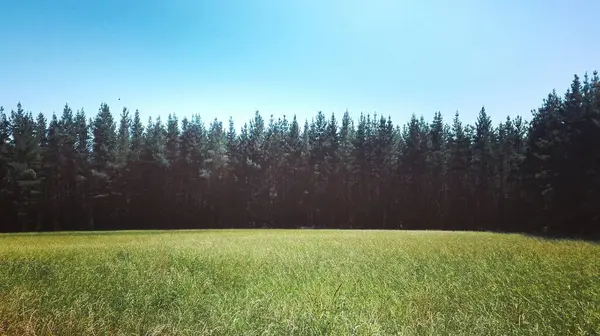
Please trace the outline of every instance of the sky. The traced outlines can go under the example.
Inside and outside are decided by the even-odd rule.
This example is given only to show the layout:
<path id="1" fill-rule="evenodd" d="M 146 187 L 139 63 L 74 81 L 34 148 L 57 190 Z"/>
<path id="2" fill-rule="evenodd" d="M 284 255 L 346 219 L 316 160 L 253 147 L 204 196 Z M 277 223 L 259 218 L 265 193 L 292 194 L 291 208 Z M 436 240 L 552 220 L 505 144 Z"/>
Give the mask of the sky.
<path id="1" fill-rule="evenodd" d="M 600 25 L 596 24 L 600 6 L 599 0 L 452 0 L 169 0 L 53 0 L 0 0 L 0 103 L 9 112 L 20 100 L 27 111 L 60 114 L 65 103 L 76 109 L 84 108 L 88 115 L 95 115 L 101 102 L 108 103 L 116 119 L 124 105 L 131 110 L 139 109 L 143 119 L 176 113 L 179 118 L 197 113 L 206 121 L 218 118 L 225 122 L 231 115 L 238 125 L 251 119 L 257 109 L 264 117 L 296 114 L 302 120 L 315 116 L 317 111 L 341 116 L 347 109 L 355 119 L 361 112 L 389 116 L 398 124 L 406 122 L 413 113 L 431 119 L 435 111 L 440 111 L 448 123 L 457 110 L 464 122 L 472 123 L 483 105 L 496 124 L 508 115 L 529 118 L 531 109 L 537 108 L 553 88 L 563 95 L 575 75 L 600 69 Z"/>

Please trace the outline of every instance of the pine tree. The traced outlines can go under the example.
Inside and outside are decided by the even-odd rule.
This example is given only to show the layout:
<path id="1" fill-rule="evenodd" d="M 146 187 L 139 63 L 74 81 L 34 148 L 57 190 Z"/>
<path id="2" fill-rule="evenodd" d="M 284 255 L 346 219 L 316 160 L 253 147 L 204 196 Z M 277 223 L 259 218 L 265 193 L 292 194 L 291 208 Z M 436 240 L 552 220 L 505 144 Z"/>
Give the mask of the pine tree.
<path id="1" fill-rule="evenodd" d="M 469 173 L 470 159 L 469 155 L 471 144 L 470 139 L 466 133 L 463 125 L 460 120 L 458 111 L 456 113 L 453 120 L 451 135 L 452 134 L 449 145 L 449 170 L 448 175 L 450 205 L 453 214 L 449 215 L 450 228 L 457 229 L 465 229 L 467 224 L 465 216 L 468 214 L 469 187 L 467 178 Z"/>
<path id="2" fill-rule="evenodd" d="M 166 145 L 166 156 L 168 161 L 170 165 L 174 165 L 179 157 L 179 125 L 178 120 L 176 115 L 169 114 L 167 122 Z"/>
<path id="3" fill-rule="evenodd" d="M 137 161 L 139 160 L 143 145 L 144 128 L 141 122 L 139 110 L 136 110 L 134 116 L 133 120 L 131 124 L 130 132 L 131 138 L 131 143 L 129 161 Z"/>
<path id="4" fill-rule="evenodd" d="M 119 206 L 111 196 L 114 191 L 111 185 L 113 179 L 117 150 L 117 139 L 116 126 L 109 107 L 106 103 L 102 103 L 96 116 L 92 124 L 93 141 L 91 155 L 91 174 L 92 180 L 90 185 L 90 189 L 93 205 L 92 210 L 94 221 L 90 226 L 105 229 L 119 225 L 113 222 L 113 218 L 114 210 Z"/>
<path id="5" fill-rule="evenodd" d="M 348 112 L 346 110 L 343 116 L 339 134 L 339 164 L 338 171 L 341 181 L 340 193 L 341 199 L 339 225 L 343 227 L 347 227 L 352 228 L 354 220 L 351 209 L 353 209 L 353 201 L 352 192 L 354 185 L 354 156 L 353 158 L 354 149 L 353 142 L 352 121 Z"/>
<path id="6" fill-rule="evenodd" d="M 594 160 L 590 160 L 595 150 L 590 145 L 596 143 L 598 130 L 591 119 L 593 112 L 593 97 L 589 80 L 586 73 L 583 85 L 576 74 L 570 88 L 565 95 L 564 104 L 564 125 L 566 129 L 565 140 L 557 184 L 556 200 L 561 208 L 559 216 L 561 223 L 556 227 L 560 233 L 570 231 L 576 234 L 585 235 L 590 234 L 594 229 L 589 224 L 600 212 L 593 210 L 592 202 L 589 198 L 590 192 L 588 191 L 593 182 L 589 177 L 596 167 Z M 577 223 L 574 228 L 572 223 Z"/>
<path id="7" fill-rule="evenodd" d="M 445 207 L 447 188 L 445 181 L 447 170 L 447 142 L 444 122 L 441 114 L 439 111 L 434 114 L 433 120 L 430 126 L 428 144 L 429 148 L 427 161 L 429 178 L 427 178 L 430 198 L 428 202 L 430 211 L 427 213 L 430 217 L 430 222 L 435 224 L 438 228 L 445 228 Z"/>
<path id="8" fill-rule="evenodd" d="M 382 115 L 373 127 L 372 141 L 372 156 L 371 160 L 373 163 L 373 177 L 372 187 L 373 201 L 371 218 L 380 223 L 384 228 L 394 227 L 389 218 L 392 210 L 392 200 L 393 196 L 392 181 L 392 176 L 395 171 L 393 159 L 394 143 L 393 125 L 390 118 L 386 118 Z"/>
<path id="9" fill-rule="evenodd" d="M 245 160 L 240 149 L 240 139 L 237 133 L 232 116 L 228 122 L 228 128 L 226 136 L 226 154 L 228 161 L 227 170 L 226 193 L 225 197 L 230 208 L 241 209 L 245 209 L 243 190 L 245 176 L 243 171 L 242 165 Z M 243 222 L 244 213 L 239 211 L 225 211 L 223 218 L 224 225 L 229 226 L 236 226 Z"/>
<path id="10" fill-rule="evenodd" d="M 4 108 L 0 105 L 0 218 L 4 218 L 3 222 L 0 226 L 0 231 L 10 231 L 12 228 L 11 224 L 15 220 L 13 216 L 13 205 L 11 201 L 12 194 L 11 194 L 9 170 L 9 164 L 11 161 L 10 152 L 11 154 L 10 134 L 11 136 L 9 121 L 4 112 Z"/>
<path id="11" fill-rule="evenodd" d="M 136 185 L 143 185 L 142 190 L 143 194 L 139 195 L 143 210 L 137 213 L 143 218 L 144 222 L 152 228 L 159 228 L 159 224 L 167 219 L 165 211 L 167 201 L 166 197 L 167 183 L 166 176 L 169 163 L 166 154 L 166 136 L 167 132 L 159 116 L 154 123 L 151 118 L 149 118 L 145 133 L 143 150 L 140 157 L 141 163 L 139 171 L 139 181 Z"/>
<path id="12" fill-rule="evenodd" d="M 401 192 L 402 215 L 403 228 L 422 228 L 424 225 L 422 214 L 429 210 L 424 207 L 426 197 L 425 192 L 425 184 L 427 157 L 427 139 L 428 129 L 422 118 L 418 120 L 414 114 L 413 114 L 408 124 L 404 126 L 403 135 L 403 145 L 399 170 L 400 170 L 402 187 L 396 192 Z"/>
<path id="13" fill-rule="evenodd" d="M 208 132 L 207 153 L 207 157 L 203 171 L 203 177 L 208 179 L 213 178 L 220 180 L 225 177 L 228 160 L 226 152 L 227 149 L 226 144 L 226 135 L 223 129 L 222 123 L 215 118 L 215 119 L 210 125 Z"/>
<path id="14" fill-rule="evenodd" d="M 588 218 L 587 228 L 586 232 L 592 235 L 600 233 L 600 213 L 597 209 L 597 206 L 600 202 L 600 111 L 600 79 L 597 71 L 594 71 L 591 83 L 591 88 L 589 93 L 590 107 L 587 111 L 586 116 L 586 135 L 583 141 L 587 141 L 591 149 L 585 163 L 586 189 L 586 199 L 582 209 L 586 214 Z"/>
<path id="15" fill-rule="evenodd" d="M 86 200 L 82 206 L 81 223 L 89 223 L 89 215 L 86 209 L 89 203 L 86 197 L 90 195 L 89 194 L 87 189 L 90 176 L 89 157 L 90 159 L 90 137 L 89 135 L 90 131 L 88 123 L 86 121 L 85 113 L 83 109 L 77 111 L 75 118 L 75 132 L 76 140 L 75 145 L 77 169 L 78 174 L 77 177 L 77 185 L 78 193 L 80 198 Z"/>
<path id="16" fill-rule="evenodd" d="M 117 137 L 117 150 L 116 161 L 119 167 L 124 167 L 127 161 L 130 156 L 131 144 L 130 130 L 131 126 L 131 121 L 128 109 L 124 107 L 121 114 L 120 119 L 118 132 Z"/>
<path id="17" fill-rule="evenodd" d="M 555 217 L 552 212 L 557 184 L 557 180 L 560 173 L 559 165 L 562 158 L 562 151 L 565 140 L 566 130 L 564 122 L 563 102 L 554 90 L 544 101 L 541 107 L 534 111 L 528 136 L 528 149 L 523 169 L 523 173 L 526 180 L 531 217 L 536 219 L 536 223 L 531 224 L 525 230 L 530 231 L 554 230 L 554 224 L 549 220 Z"/>
<path id="18" fill-rule="evenodd" d="M 47 131 L 47 143 L 45 153 L 43 157 L 41 173 L 44 178 L 43 191 L 45 198 L 45 219 L 41 229 L 61 230 L 64 227 L 63 220 L 60 215 L 60 211 L 61 206 L 60 199 L 60 189 L 62 184 L 63 176 L 61 173 L 61 159 L 60 161 L 61 141 L 58 117 L 53 113 L 52 117 L 49 123 Z"/>
<path id="19" fill-rule="evenodd" d="M 147 220 L 144 216 L 147 212 L 146 206 L 147 186 L 144 180 L 146 165 L 141 161 L 141 157 L 144 150 L 144 127 L 141 122 L 139 110 L 136 110 L 132 119 L 129 123 L 129 147 L 125 170 L 121 177 L 121 186 L 123 198 L 127 205 L 127 209 L 122 216 L 124 220 L 123 228 L 127 228 L 134 229 L 143 227 L 143 223 Z M 120 133 L 125 134 L 123 119 L 120 128 Z"/>
<path id="20" fill-rule="evenodd" d="M 475 132 L 473 140 L 473 172 L 475 192 L 475 201 L 474 218 L 477 228 L 485 228 L 491 224 L 489 222 L 492 218 L 486 215 L 490 213 L 492 204 L 493 178 L 493 162 L 492 152 L 494 135 L 490 119 L 483 106 L 479 113 L 475 126 Z"/>
<path id="21" fill-rule="evenodd" d="M 97 174 L 102 174 L 107 175 L 109 170 L 114 165 L 117 145 L 117 138 L 116 127 L 108 105 L 104 102 L 100 107 L 97 115 L 92 124 L 93 141 L 92 152 L 92 165 Z"/>
<path id="22" fill-rule="evenodd" d="M 47 121 L 43 113 L 40 112 L 36 117 L 36 121 L 35 134 L 38 141 L 38 145 L 42 150 L 47 144 Z"/>
<path id="23" fill-rule="evenodd" d="M 38 215 L 36 209 L 39 199 L 41 179 L 37 176 L 40 166 L 40 161 L 39 140 L 35 133 L 36 125 L 31 113 L 25 113 L 19 101 L 16 111 L 11 111 L 10 123 L 10 132 L 12 136 L 11 154 L 11 159 L 9 163 L 9 176 L 12 186 L 12 197 L 16 211 L 18 221 L 20 225 L 20 230 L 25 231 L 32 230 L 39 226 L 38 219 Z"/>
<path id="24" fill-rule="evenodd" d="M 296 115 L 294 115 L 287 131 L 284 136 L 285 137 L 283 149 L 284 153 L 286 153 L 284 165 L 285 168 L 284 177 L 288 184 L 287 199 L 282 210 L 283 213 L 287 214 L 287 221 L 283 224 L 287 227 L 298 227 L 302 226 L 306 212 L 304 208 L 304 193 L 307 185 L 303 185 L 304 177 L 306 172 L 303 153 L 303 145 L 300 128 Z"/>

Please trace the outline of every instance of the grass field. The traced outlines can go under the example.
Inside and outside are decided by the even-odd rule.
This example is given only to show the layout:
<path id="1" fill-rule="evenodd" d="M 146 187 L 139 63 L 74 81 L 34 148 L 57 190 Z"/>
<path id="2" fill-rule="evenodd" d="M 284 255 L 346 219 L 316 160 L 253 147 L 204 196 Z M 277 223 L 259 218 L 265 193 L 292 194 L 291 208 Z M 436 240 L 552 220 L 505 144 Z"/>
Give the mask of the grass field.
<path id="1" fill-rule="evenodd" d="M 232 231 L 189 231 L 0 235 L 0 335 L 359 335 L 600 335 L 600 245 L 570 241 L 551 241 L 516 235 L 480 233 L 441 232 L 236 230 Z"/>

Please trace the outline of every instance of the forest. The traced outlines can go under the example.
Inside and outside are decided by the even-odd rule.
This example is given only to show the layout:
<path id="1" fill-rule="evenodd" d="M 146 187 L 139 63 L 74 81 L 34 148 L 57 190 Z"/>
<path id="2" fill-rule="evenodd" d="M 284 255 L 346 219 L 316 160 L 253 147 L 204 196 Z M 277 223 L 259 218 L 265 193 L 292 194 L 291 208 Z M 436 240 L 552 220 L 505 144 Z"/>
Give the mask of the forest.
<path id="1" fill-rule="evenodd" d="M 265 120 L 257 110 L 251 120 L 240 128 L 230 119 L 226 124 L 216 119 L 206 124 L 199 114 L 179 120 L 176 115 L 142 121 L 139 112 L 123 108 L 119 116 L 113 116 L 109 106 L 103 103 L 94 117 L 88 119 L 82 108 L 74 112 L 69 105 L 48 121 L 42 112 L 35 116 L 20 104 L 10 111 L 0 108 L 0 232 L 32 231 L 154 229 L 245 228 L 293 228 L 478 230 L 572 236 L 597 236 L 600 232 L 600 83 L 598 71 L 575 77 L 563 96 L 552 90 L 526 120 L 521 117 L 507 118 L 495 124 L 482 107 L 474 125 L 462 124 L 458 111 L 452 120 L 443 120 L 441 112 L 436 112 L 430 121 L 414 114 L 405 124 L 394 124 L 390 118 L 376 114 L 362 114 L 354 121 L 347 112 L 340 117 L 319 112 L 310 120 L 272 116 Z"/>

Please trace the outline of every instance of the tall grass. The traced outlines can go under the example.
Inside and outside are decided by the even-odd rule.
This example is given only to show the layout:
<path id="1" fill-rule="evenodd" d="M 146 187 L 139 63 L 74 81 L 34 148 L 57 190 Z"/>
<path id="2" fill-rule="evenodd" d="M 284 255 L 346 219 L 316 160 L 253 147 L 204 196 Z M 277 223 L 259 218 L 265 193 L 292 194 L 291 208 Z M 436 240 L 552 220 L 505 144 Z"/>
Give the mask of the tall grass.
<path id="1" fill-rule="evenodd" d="M 0 335 L 362 335 L 600 335 L 600 245 L 569 241 L 549 241 L 517 235 L 447 232 L 237 230 L 233 231 L 191 231 L 0 235 Z"/>

